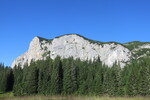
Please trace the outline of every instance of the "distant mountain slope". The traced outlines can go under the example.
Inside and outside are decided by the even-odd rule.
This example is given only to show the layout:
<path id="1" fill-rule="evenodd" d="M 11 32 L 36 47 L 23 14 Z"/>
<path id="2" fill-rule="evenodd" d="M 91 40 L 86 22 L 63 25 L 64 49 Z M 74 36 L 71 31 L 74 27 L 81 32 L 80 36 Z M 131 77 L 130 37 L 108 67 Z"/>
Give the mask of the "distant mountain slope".
<path id="1" fill-rule="evenodd" d="M 69 34 L 61 36 L 60 36 L 50 40 L 44 38 L 38 37 L 36 37 L 31 41 L 29 49 L 27 52 L 15 59 L 12 65 L 13 68 L 16 65 L 21 65 L 22 68 L 25 64 L 31 64 L 29 63 L 33 60 L 34 61 L 46 59 L 46 57 L 49 57 L 53 59 L 59 56 L 62 58 L 67 58 L 72 57 L 75 59 L 79 58 L 84 61 L 85 60 L 91 60 L 93 61 L 99 58 L 103 63 L 104 64 L 109 66 L 110 67 L 115 63 L 121 64 L 119 65 L 122 67 L 124 67 L 128 61 L 129 63 L 131 59 L 136 59 L 141 57 L 146 56 L 150 54 L 150 43 L 148 42 L 131 42 L 123 44 L 115 42 L 101 42 L 89 39 L 77 34 Z"/>

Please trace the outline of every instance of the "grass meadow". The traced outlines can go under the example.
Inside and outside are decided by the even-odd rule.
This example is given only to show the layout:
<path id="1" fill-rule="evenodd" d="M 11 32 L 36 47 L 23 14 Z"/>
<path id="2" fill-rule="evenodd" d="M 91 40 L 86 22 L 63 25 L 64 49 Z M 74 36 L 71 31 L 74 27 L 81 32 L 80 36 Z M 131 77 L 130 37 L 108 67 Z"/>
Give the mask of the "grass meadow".
<path id="1" fill-rule="evenodd" d="M 89 96 L 29 96 L 15 97 L 14 98 L 13 93 L 9 92 L 11 93 L 0 94 L 0 100 L 150 100 L 150 97 L 103 97 Z"/>

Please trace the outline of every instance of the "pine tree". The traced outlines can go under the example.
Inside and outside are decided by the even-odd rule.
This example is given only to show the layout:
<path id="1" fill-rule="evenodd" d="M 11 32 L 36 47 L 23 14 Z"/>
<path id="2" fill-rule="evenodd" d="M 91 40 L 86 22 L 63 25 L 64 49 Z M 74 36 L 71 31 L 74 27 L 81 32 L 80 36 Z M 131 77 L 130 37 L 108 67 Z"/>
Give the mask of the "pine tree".
<path id="1" fill-rule="evenodd" d="M 87 91 L 88 87 L 88 84 L 86 82 L 88 74 L 88 67 L 86 66 L 88 66 L 87 62 L 83 61 L 85 62 L 81 62 L 79 59 L 78 64 L 79 62 L 78 76 L 78 88 L 79 86 L 77 93 L 80 95 L 84 95 L 88 94 L 88 89 Z"/>
<path id="2" fill-rule="evenodd" d="M 60 57 L 56 57 L 56 59 L 54 61 L 53 70 L 52 68 L 53 73 L 52 71 L 51 82 L 51 93 L 55 95 L 56 94 L 60 94 L 62 91 L 62 87 L 63 87 L 62 83 L 63 75 L 62 65 L 60 59 Z"/>
<path id="3" fill-rule="evenodd" d="M 121 71 L 119 67 L 119 65 L 118 67 L 115 63 L 111 69 L 110 76 L 110 82 L 111 80 L 110 87 L 110 91 L 109 91 L 111 96 L 117 96 L 118 95 L 118 91 L 120 87 L 120 71 Z"/>
<path id="4" fill-rule="evenodd" d="M 63 67 L 64 65 L 63 70 L 64 68 L 63 81 L 63 94 L 71 94 L 72 92 L 72 88 L 71 90 L 72 85 L 70 84 L 72 84 L 71 75 L 71 63 L 72 61 L 70 57 L 68 60 L 63 60 L 64 64 Z"/>
<path id="5" fill-rule="evenodd" d="M 104 90 L 103 89 L 103 77 L 104 79 L 103 75 L 104 77 L 103 73 L 104 74 L 102 66 L 102 64 L 99 60 L 97 61 L 96 70 L 97 70 L 95 78 L 95 91 L 94 91 L 96 95 L 102 95 Z"/>
<path id="6" fill-rule="evenodd" d="M 13 91 L 15 96 L 30 95 L 42 94 L 43 95 L 59 95 L 63 94 L 68 95 L 72 94 L 85 95 L 97 95 L 122 96 L 137 96 L 135 95 L 149 96 L 150 94 L 150 61 L 149 63 L 150 58 L 140 58 L 139 60 L 135 60 L 123 68 L 121 68 L 116 64 L 115 63 L 112 67 L 108 67 L 100 62 L 100 58 L 99 57 L 97 61 L 80 61 L 80 59 L 74 60 L 73 58 L 61 59 L 59 58 L 61 57 L 55 57 L 57 58 L 53 60 L 49 58 L 45 59 L 47 60 L 32 61 L 30 65 L 25 65 L 22 69 L 20 66 L 16 66 L 16 67 L 12 69 L 4 66 L 3 64 L 0 64 L 0 75 L 1 79 L 0 84 L 0 92 L 3 92 L 12 91 L 13 79 L 14 81 Z"/>
<path id="7" fill-rule="evenodd" d="M 95 64 L 91 64 L 93 63 L 91 62 L 90 62 L 88 67 L 87 65 L 88 69 L 87 78 L 86 83 L 88 88 L 87 89 L 88 94 L 90 95 L 94 94 L 95 86 L 94 88 L 95 84 L 95 75 L 96 71 L 95 73 L 96 68 L 95 70 Z"/>
<path id="8" fill-rule="evenodd" d="M 6 92 L 6 88 L 8 87 L 6 87 L 7 83 L 7 78 L 6 73 L 7 75 L 6 71 L 6 67 L 5 69 L 3 64 L 0 64 L 0 74 L 1 78 L 0 83 L 0 93 L 2 93 Z"/>
<path id="9" fill-rule="evenodd" d="M 38 70 L 34 63 L 33 63 L 30 68 L 30 70 L 27 77 L 27 81 L 26 88 L 28 88 L 26 92 L 27 92 L 28 95 L 37 94 L 38 92 L 37 88 L 38 90 Z"/>
<path id="10" fill-rule="evenodd" d="M 50 82 L 49 84 L 51 72 L 50 71 L 51 67 L 49 63 L 50 59 L 48 59 L 44 61 L 38 61 L 37 64 L 39 71 L 38 76 L 39 74 L 38 81 L 38 94 L 49 94 L 50 92 L 49 91 L 50 85 L 49 87 Z"/>
<path id="11" fill-rule="evenodd" d="M 6 89 L 7 93 L 8 91 L 12 91 L 13 89 L 14 81 L 14 77 L 13 72 L 11 68 L 8 68 L 7 77 L 6 76 L 7 80 Z"/>
<path id="12" fill-rule="evenodd" d="M 131 66 L 132 67 L 130 72 L 129 73 L 129 77 L 127 81 L 127 94 L 130 96 L 134 96 L 138 95 L 138 90 L 139 76 L 139 70 L 138 72 L 139 67 L 137 63 L 137 62 L 134 61 Z"/>
<path id="13" fill-rule="evenodd" d="M 149 61 L 148 62 L 145 60 L 149 59 L 148 58 L 144 59 L 144 63 L 140 62 L 141 63 L 140 66 L 140 73 L 139 77 L 140 75 L 139 81 L 140 79 L 139 84 L 139 94 L 143 96 L 150 95 L 150 86 L 149 88 L 150 84 L 150 65 L 148 65 Z"/>
<path id="14" fill-rule="evenodd" d="M 72 80 L 71 89 L 72 89 L 71 92 L 74 93 L 77 91 L 78 87 L 78 82 L 77 78 L 78 68 L 74 61 L 73 61 L 71 65 L 71 82 Z"/>
<path id="15" fill-rule="evenodd" d="M 51 82 L 53 70 L 52 71 L 53 66 L 53 62 L 52 59 L 48 59 L 47 63 L 49 63 L 45 65 L 48 67 L 45 68 L 45 72 L 48 74 L 44 75 L 44 84 L 46 82 L 45 86 L 43 87 L 46 88 L 47 92 L 46 90 L 46 94 L 51 94 Z M 62 87 L 61 86 L 61 88 L 62 88 Z"/>
<path id="16" fill-rule="evenodd" d="M 23 69 L 19 66 L 15 66 L 13 69 L 14 81 L 13 92 L 15 96 L 19 96 L 23 95 L 23 88 L 21 84 L 22 84 L 23 74 Z"/>
<path id="17" fill-rule="evenodd" d="M 110 87 L 111 81 L 111 77 L 110 72 L 111 74 L 111 69 L 107 67 L 105 67 L 104 70 L 104 76 L 103 87 L 104 93 L 105 95 L 109 95 L 110 93 Z"/>

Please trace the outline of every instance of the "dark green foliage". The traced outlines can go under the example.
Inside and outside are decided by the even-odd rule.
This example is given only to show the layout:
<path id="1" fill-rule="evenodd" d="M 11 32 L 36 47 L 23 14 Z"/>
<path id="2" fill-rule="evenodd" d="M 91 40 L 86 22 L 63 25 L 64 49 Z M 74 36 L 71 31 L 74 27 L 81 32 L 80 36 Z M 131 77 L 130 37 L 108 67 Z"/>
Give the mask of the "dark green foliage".
<path id="1" fill-rule="evenodd" d="M 64 68 L 63 66 L 64 70 L 64 74 L 63 77 L 64 75 L 63 82 L 63 91 L 64 89 L 63 93 L 66 94 L 71 94 L 75 93 L 78 88 L 78 81 L 77 79 L 78 75 L 77 77 L 78 69 L 77 62 L 76 64 L 74 60 L 73 59 L 73 58 L 68 59 L 70 60 L 64 59 L 63 63 L 64 61 Z"/>
<path id="2" fill-rule="evenodd" d="M 75 60 L 73 58 L 63 59 L 61 61 L 60 57 L 56 57 L 55 61 L 47 57 L 47 60 L 42 61 L 32 62 L 29 67 L 27 65 L 22 69 L 19 67 L 15 67 L 13 70 L 15 78 L 14 90 L 13 90 L 15 95 L 32 95 L 36 94 L 49 95 L 97 95 L 101 96 L 105 95 L 114 96 L 135 96 L 139 95 L 146 96 L 150 96 L 150 61 L 149 63 L 150 58 L 140 58 L 142 59 L 136 61 L 132 61 L 131 64 L 122 69 L 116 64 L 115 64 L 110 68 L 106 66 L 100 62 L 100 58 L 96 61 L 94 62 L 88 61 L 80 61 L 79 59 Z"/>
<path id="3" fill-rule="evenodd" d="M 38 93 L 37 88 L 38 90 L 38 70 L 36 66 L 32 65 L 31 64 L 32 67 L 30 69 L 27 77 L 26 86 L 27 90 L 26 88 L 26 92 L 28 95 L 33 94 L 37 94 Z"/>
<path id="4" fill-rule="evenodd" d="M 13 72 L 11 68 L 8 68 L 8 74 L 6 78 L 7 80 L 6 87 L 6 91 L 12 91 L 13 89 L 14 79 Z"/>
<path id="5" fill-rule="evenodd" d="M 104 71 L 102 66 L 103 66 L 101 62 L 97 62 L 95 70 L 97 70 L 97 72 L 95 76 L 95 80 L 94 91 L 96 94 L 97 95 L 103 95 L 103 90 L 104 92 L 103 88 L 104 76 L 104 72 L 102 71 Z"/>
<path id="6" fill-rule="evenodd" d="M 52 65 L 50 65 L 51 61 L 52 60 L 46 60 L 45 62 L 39 61 L 37 63 L 39 69 L 39 73 L 38 77 L 39 75 L 38 80 L 38 94 L 47 94 L 47 91 L 51 91 L 49 90 L 48 90 L 51 84 L 50 82 L 51 72 L 50 71 L 52 67 Z"/>
<path id="7" fill-rule="evenodd" d="M 91 62 L 93 61 L 80 61 L 80 59 L 78 59 L 74 60 L 71 56 L 71 58 L 64 59 L 60 59 L 60 57 L 55 57 L 57 58 L 53 60 L 49 58 L 45 60 L 44 60 L 33 62 L 29 65 L 25 65 L 22 69 L 20 66 L 15 66 L 13 69 L 6 67 L 5 68 L 3 64 L 0 64 L 0 75 L 1 79 L 0 84 L 0 92 L 4 92 L 11 91 L 13 87 L 13 92 L 15 96 L 34 95 L 38 94 L 41 95 L 84 95 L 111 96 L 150 96 L 150 58 L 146 57 L 145 58 L 141 58 L 138 60 L 134 60 L 128 65 L 124 67 L 126 68 L 121 68 L 115 64 L 111 67 L 108 67 L 101 62 L 99 57 L 97 61 Z"/>
<path id="8" fill-rule="evenodd" d="M 0 64 L 0 93 L 9 92 L 7 91 L 12 91 L 14 82 L 14 78 L 12 70 L 10 67 L 6 67 L 2 64 Z"/>
<path id="9" fill-rule="evenodd" d="M 134 57 L 137 57 L 135 58 L 142 56 L 144 53 L 146 56 L 150 56 L 150 49 L 148 48 L 142 48 L 144 49 L 140 49 L 136 51 L 134 51 Z"/>
<path id="10" fill-rule="evenodd" d="M 50 51 L 45 52 L 42 56 L 42 57 L 46 57 L 49 53 L 50 55 Z"/>
<path id="11" fill-rule="evenodd" d="M 49 39 L 43 38 L 38 36 L 38 37 L 40 41 L 41 43 L 41 41 L 45 41 L 49 43 L 51 43 L 53 39 Z"/>
<path id="12" fill-rule="evenodd" d="M 134 42 L 129 42 L 122 45 L 126 46 L 129 50 L 133 50 L 133 49 L 138 47 L 139 46 L 146 44 L 150 44 L 150 42 L 144 42 L 136 41 L 132 41 Z"/>
<path id="13" fill-rule="evenodd" d="M 139 90 L 138 88 L 139 92 L 138 93 L 143 96 L 150 95 L 150 67 L 149 63 L 150 63 L 148 59 L 145 58 L 142 62 L 141 64 L 142 68 L 140 68 L 139 73 Z"/>
<path id="14" fill-rule="evenodd" d="M 52 71 L 51 82 L 51 94 L 55 94 L 53 95 L 60 94 L 62 91 L 63 84 L 62 86 L 63 72 L 62 65 L 60 59 L 60 57 L 56 57 L 56 59 L 54 61 L 53 68 L 52 69 L 53 73 Z"/>
<path id="15" fill-rule="evenodd" d="M 71 94 L 71 82 L 72 84 L 71 75 L 71 61 L 69 60 L 64 59 L 63 63 L 64 61 L 63 67 L 64 65 L 63 70 L 64 68 L 63 82 L 63 94 Z"/>
<path id="16" fill-rule="evenodd" d="M 119 91 L 117 90 L 120 89 L 120 80 L 121 76 L 120 78 L 121 71 L 120 67 L 119 67 L 116 65 L 115 65 L 111 68 L 110 77 L 110 81 L 109 94 L 113 96 L 117 96 Z"/>
<path id="17" fill-rule="evenodd" d="M 21 67 L 19 66 L 15 66 L 13 70 L 14 79 L 14 83 L 13 90 L 15 96 L 19 96 L 23 95 L 24 92 L 23 87 L 24 83 L 22 83 L 23 77 L 23 71 Z M 25 77 L 25 76 L 24 75 L 24 77 Z"/>

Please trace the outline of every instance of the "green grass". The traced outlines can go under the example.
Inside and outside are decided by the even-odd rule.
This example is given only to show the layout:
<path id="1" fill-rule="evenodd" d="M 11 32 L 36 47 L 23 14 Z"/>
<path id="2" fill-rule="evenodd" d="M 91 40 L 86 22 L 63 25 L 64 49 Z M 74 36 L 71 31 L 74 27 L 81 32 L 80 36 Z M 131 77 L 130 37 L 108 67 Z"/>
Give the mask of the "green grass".
<path id="1" fill-rule="evenodd" d="M 18 97 L 14 97 L 12 92 L 8 92 L 10 93 L 0 94 L 0 100 L 150 100 L 150 98 L 148 97 L 103 97 L 89 96 L 26 96 Z"/>
<path id="2" fill-rule="evenodd" d="M 6 93 L 0 93 L 0 98 L 5 97 L 13 97 L 13 93 L 12 92 L 8 92 Z"/>

